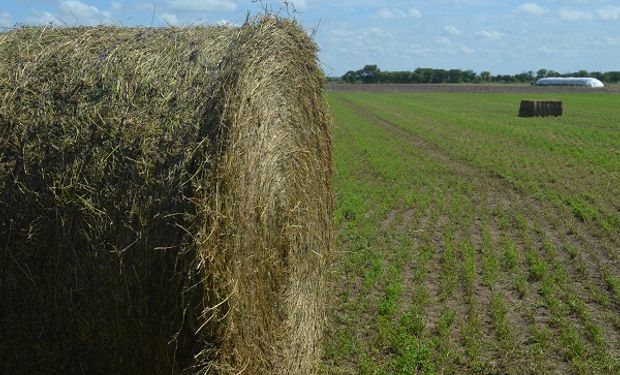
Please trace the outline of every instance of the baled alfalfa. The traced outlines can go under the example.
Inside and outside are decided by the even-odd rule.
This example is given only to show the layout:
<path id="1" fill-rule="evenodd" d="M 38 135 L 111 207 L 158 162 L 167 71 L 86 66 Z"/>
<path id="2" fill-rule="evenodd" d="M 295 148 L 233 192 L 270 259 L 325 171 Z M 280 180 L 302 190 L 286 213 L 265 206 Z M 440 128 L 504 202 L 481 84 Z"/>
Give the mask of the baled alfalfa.
<path id="1" fill-rule="evenodd" d="M 522 100 L 520 104 L 519 115 L 521 117 L 535 117 L 539 116 L 543 117 L 550 116 L 561 116 L 563 113 L 563 105 L 562 101 L 554 100 L 547 100 L 543 101 L 539 100 Z"/>
<path id="2" fill-rule="evenodd" d="M 533 117 L 535 114 L 535 108 L 536 104 L 535 101 L 531 100 L 522 100 L 520 104 L 519 115 L 521 117 Z"/>
<path id="3" fill-rule="evenodd" d="M 316 63 L 316 46 L 295 23 L 266 17 L 239 28 L 143 29 L 111 28 L 22 28 L 0 35 L 0 210 L 1 284 L 0 359 L 4 373 L 180 373 L 313 373 L 319 356 L 325 291 L 324 279 L 331 249 L 331 150 L 328 115 L 322 95 L 323 77 Z"/>

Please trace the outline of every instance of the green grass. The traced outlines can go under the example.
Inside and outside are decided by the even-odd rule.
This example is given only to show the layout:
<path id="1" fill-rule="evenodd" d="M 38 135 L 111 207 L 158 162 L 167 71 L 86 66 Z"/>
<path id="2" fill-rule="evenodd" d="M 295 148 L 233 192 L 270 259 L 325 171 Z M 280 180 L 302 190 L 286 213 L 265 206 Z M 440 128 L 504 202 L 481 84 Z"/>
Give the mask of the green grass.
<path id="1" fill-rule="evenodd" d="M 420 94 L 336 93 L 327 96 L 334 118 L 334 148 L 338 205 L 335 214 L 337 255 L 333 278 L 334 286 L 322 374 L 499 373 L 535 372 L 608 373 L 619 372 L 620 278 L 617 250 L 620 246 L 620 111 L 616 95 L 558 94 L 553 97 L 563 99 L 566 112 L 564 117 L 524 119 L 515 116 L 521 96 L 510 94 L 484 94 L 430 93 Z"/>

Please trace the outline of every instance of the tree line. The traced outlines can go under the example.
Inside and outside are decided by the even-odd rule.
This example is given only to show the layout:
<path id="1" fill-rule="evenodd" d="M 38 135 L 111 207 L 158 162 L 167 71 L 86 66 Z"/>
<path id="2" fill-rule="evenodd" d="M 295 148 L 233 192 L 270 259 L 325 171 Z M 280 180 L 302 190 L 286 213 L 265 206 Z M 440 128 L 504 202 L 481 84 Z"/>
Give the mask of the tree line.
<path id="1" fill-rule="evenodd" d="M 377 65 L 366 65 L 362 69 L 355 71 L 349 71 L 339 78 L 331 78 L 331 81 L 339 81 L 347 83 L 430 83 L 434 84 L 449 83 L 531 83 L 541 78 L 548 77 L 591 77 L 596 78 L 606 83 L 620 83 L 620 71 L 600 72 L 596 71 L 590 72 L 583 70 L 576 72 L 562 74 L 553 70 L 541 69 L 536 72 L 530 71 L 512 75 L 494 75 L 488 71 L 484 71 L 477 73 L 472 70 L 450 69 L 418 68 L 412 71 L 381 71 Z"/>

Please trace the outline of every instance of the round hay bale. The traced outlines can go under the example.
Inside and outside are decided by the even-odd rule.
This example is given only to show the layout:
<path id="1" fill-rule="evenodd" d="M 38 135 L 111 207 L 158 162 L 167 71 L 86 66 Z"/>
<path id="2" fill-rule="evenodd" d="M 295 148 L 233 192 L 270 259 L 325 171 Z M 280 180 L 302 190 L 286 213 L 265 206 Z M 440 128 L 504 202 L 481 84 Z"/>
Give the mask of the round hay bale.
<path id="1" fill-rule="evenodd" d="M 330 122 L 322 93 L 324 78 L 316 62 L 316 46 L 295 22 L 265 16 L 241 27 L 173 28 L 20 28 L 0 35 L 0 297 L 5 302 L 0 310 L 0 360 L 4 373 L 272 373 L 314 373 L 321 353 L 320 341 L 324 318 L 325 278 L 331 252 L 331 219 L 332 215 Z"/>
<path id="2" fill-rule="evenodd" d="M 543 117 L 550 116 L 563 116 L 563 105 L 562 101 L 554 100 L 548 100 L 544 101 L 540 100 L 522 100 L 520 104 L 519 115 L 521 117 L 534 117 L 539 116 Z"/>
<path id="3" fill-rule="evenodd" d="M 535 101 L 531 100 L 521 100 L 519 112 L 519 116 L 522 117 L 531 117 L 535 116 Z"/>

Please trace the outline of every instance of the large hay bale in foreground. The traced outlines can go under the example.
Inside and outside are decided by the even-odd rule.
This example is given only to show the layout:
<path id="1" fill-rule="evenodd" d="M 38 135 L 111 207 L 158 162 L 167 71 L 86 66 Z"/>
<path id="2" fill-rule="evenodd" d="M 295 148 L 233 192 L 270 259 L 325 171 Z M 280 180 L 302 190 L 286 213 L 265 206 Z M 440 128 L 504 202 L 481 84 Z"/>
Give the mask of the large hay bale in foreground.
<path id="1" fill-rule="evenodd" d="M 522 100 L 520 104 L 519 115 L 521 117 L 535 117 L 539 116 L 543 117 L 550 116 L 563 116 L 563 105 L 562 101 L 553 100 L 551 101 L 526 100 Z"/>
<path id="2" fill-rule="evenodd" d="M 326 268 L 331 249 L 331 148 L 328 117 L 322 93 L 324 78 L 316 62 L 316 46 L 294 22 L 265 17 L 238 28 L 21 28 L 0 35 L 0 299 L 0 369 L 5 373 L 239 373 L 313 373 L 320 353 L 319 341 L 323 324 Z"/>

